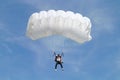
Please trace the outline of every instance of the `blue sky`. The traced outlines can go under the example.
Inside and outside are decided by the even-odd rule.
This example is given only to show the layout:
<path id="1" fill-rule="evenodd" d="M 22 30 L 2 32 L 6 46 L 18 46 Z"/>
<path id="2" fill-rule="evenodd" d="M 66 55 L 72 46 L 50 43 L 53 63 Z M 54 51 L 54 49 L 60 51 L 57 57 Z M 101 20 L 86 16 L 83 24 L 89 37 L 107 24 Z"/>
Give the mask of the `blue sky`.
<path id="1" fill-rule="evenodd" d="M 0 3 L 0 80 L 120 80 L 120 39 L 119 35 L 120 29 L 120 15 L 119 17 L 120 12 L 119 7 L 120 9 L 120 2 L 119 0 L 113 1 L 115 0 L 30 0 L 1 0 Z M 53 36 L 41 39 L 34 41 L 30 40 L 25 34 L 26 33 L 27 23 L 29 18 L 32 13 L 41 11 L 42 10 L 50 10 L 48 9 L 63 10 L 68 11 L 68 10 L 81 13 L 84 16 L 86 16 L 90 18 L 92 23 L 92 27 L 91 34 L 93 38 L 92 40 L 83 44 L 79 44 L 64 37 L 58 36 Z M 57 72 L 54 71 L 54 58 L 52 54 L 52 50 L 54 50 L 59 53 L 59 52 L 63 51 L 65 56 L 63 57 L 64 63 L 64 71 L 63 73 L 59 67 Z"/>

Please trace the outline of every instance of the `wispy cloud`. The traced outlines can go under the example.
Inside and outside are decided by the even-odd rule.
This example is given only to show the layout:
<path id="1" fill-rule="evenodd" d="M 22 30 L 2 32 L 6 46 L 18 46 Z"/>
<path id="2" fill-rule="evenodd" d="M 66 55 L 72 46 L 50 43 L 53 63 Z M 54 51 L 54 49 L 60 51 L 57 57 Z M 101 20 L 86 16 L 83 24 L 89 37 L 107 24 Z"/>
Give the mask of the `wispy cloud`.
<path id="1" fill-rule="evenodd" d="M 98 8 L 100 7 L 96 8 L 98 7 L 94 8 L 94 10 L 92 9 L 89 14 L 90 18 L 91 18 L 92 26 L 93 29 L 91 30 L 93 30 L 92 33 L 97 34 L 108 33 L 112 33 L 114 31 L 116 23 L 115 25 L 115 18 L 114 18 L 110 15 L 111 9 L 107 8 L 109 9 L 103 8 Z"/>
<path id="2" fill-rule="evenodd" d="M 30 1 L 28 0 L 20 0 L 20 1 L 29 5 L 38 10 L 48 10 L 48 9 L 52 7 L 50 6 L 56 6 L 56 4 L 52 5 L 54 4 L 51 4 L 52 1 L 39 0 Z"/>
<path id="3" fill-rule="evenodd" d="M 24 35 L 26 34 L 23 35 L 22 33 L 21 36 L 18 35 L 13 32 L 9 29 L 10 28 L 6 26 L 8 25 L 4 23 L 0 23 L 0 33 L 1 33 L 0 37 L 2 42 L 5 42 L 1 44 L 3 44 L 4 47 L 6 47 L 6 49 L 8 49 L 9 52 L 10 50 L 8 48 L 9 47 L 5 45 L 7 44 L 4 44 L 6 42 L 8 42 L 9 44 L 9 42 L 20 45 L 21 46 L 22 46 L 31 50 L 33 50 L 33 52 L 39 53 L 39 51 L 40 47 L 39 44 L 36 44 L 32 43 L 32 41 L 27 38 L 28 37 Z M 37 49 L 38 47 L 39 49 Z"/>
<path id="4" fill-rule="evenodd" d="M 7 51 L 9 55 L 10 54 L 13 52 L 13 51 L 10 46 L 5 42 L 7 41 L 5 41 L 7 37 L 14 35 L 13 34 L 7 27 L 7 25 L 2 22 L 0 22 L 0 35 L 1 33 L 0 37 L 1 45 L 0 44 L 1 49 L 0 47 L 1 51 L 5 51 L 3 52 Z M 4 56 L 4 53 L 3 54 Z M 2 56 L 2 55 L 1 54 L 1 56 Z"/>
<path id="5" fill-rule="evenodd" d="M 49 55 L 50 51 L 49 53 L 48 50 L 44 45 L 45 44 L 43 44 L 39 41 L 34 41 L 30 40 L 27 36 L 16 36 L 12 38 L 7 38 L 6 41 L 12 43 L 13 43 L 19 46 L 20 47 L 24 48 L 23 51 L 25 51 L 29 52 L 29 53 L 34 55 L 34 58 L 33 58 L 35 62 L 36 67 L 40 69 L 45 69 L 46 68 L 46 64 L 43 63 L 50 63 L 45 61 L 50 60 L 48 59 L 43 59 L 45 58 L 49 58 L 49 56 L 53 56 L 51 55 L 53 54 Z M 40 67 L 37 67 L 38 66 Z"/>
<path id="6" fill-rule="evenodd" d="M 9 30 L 9 28 L 7 24 L 3 22 L 0 22 L 0 34 L 1 32 L 0 38 L 3 39 L 10 36 L 14 35 L 14 33 L 13 32 Z"/>
<path id="7" fill-rule="evenodd" d="M 3 55 L 8 56 L 12 56 L 10 55 L 14 56 L 14 52 L 15 52 L 14 48 L 15 46 L 13 48 L 13 44 L 16 45 L 16 47 L 20 47 L 24 48 L 23 51 L 27 51 L 32 53 L 34 54 L 36 58 L 35 59 L 35 64 L 39 66 L 40 66 L 43 68 L 45 67 L 43 67 L 42 66 L 46 66 L 45 65 L 40 63 L 43 63 L 44 57 L 42 56 L 46 56 L 47 50 L 43 43 L 36 41 L 38 42 L 30 40 L 27 36 L 24 35 L 26 34 L 22 35 L 24 34 L 18 35 L 11 31 L 7 25 L 8 24 L 2 23 L 0 23 L 0 33 L 3 35 L 0 35 L 0 40 L 1 42 L 0 49 L 2 52 L 1 51 L 0 56 L 5 56 Z"/>

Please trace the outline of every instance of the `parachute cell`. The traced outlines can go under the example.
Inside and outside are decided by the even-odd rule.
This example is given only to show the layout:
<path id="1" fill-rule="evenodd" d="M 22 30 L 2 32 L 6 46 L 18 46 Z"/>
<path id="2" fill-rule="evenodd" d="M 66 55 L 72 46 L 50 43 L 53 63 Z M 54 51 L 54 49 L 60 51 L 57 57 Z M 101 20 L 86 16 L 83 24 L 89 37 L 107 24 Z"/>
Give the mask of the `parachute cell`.
<path id="1" fill-rule="evenodd" d="M 54 11 L 56 10 L 51 10 L 47 11 L 41 11 L 38 13 L 33 13 L 30 17 L 28 22 L 27 31 L 26 33 L 28 37 L 29 37 L 33 40 L 34 40 L 45 37 L 52 35 L 56 35 L 55 34 L 64 36 L 80 43 L 84 43 L 83 42 L 91 40 L 92 38 L 90 34 L 91 30 L 91 23 L 89 18 L 85 17 L 84 18 L 81 14 L 72 12 L 73 11 L 66 11 L 66 12 L 62 10 Z"/>

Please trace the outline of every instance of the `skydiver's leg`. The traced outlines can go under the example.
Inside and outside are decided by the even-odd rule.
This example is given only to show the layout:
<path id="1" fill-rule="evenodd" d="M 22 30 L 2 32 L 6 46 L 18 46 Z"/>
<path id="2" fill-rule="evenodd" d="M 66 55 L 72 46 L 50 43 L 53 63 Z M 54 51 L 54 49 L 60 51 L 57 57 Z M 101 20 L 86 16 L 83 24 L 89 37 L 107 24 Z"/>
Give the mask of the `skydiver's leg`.
<path id="1" fill-rule="evenodd" d="M 55 68 L 56 70 L 57 68 L 58 63 L 56 61 Z"/>
<path id="2" fill-rule="evenodd" d="M 61 62 L 60 65 L 62 69 L 63 67 L 62 63 Z"/>
<path id="3" fill-rule="evenodd" d="M 60 64 L 62 71 L 64 71 L 62 63 L 60 63 Z"/>

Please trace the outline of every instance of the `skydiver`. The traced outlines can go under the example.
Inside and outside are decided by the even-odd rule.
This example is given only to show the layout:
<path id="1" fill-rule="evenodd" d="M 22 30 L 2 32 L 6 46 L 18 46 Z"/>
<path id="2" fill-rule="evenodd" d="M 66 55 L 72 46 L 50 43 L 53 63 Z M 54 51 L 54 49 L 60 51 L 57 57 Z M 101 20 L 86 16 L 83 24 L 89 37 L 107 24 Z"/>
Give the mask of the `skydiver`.
<path id="1" fill-rule="evenodd" d="M 55 63 L 56 61 L 55 67 L 55 71 L 57 71 L 57 66 L 58 64 L 62 67 L 61 68 L 63 72 L 63 67 L 62 62 L 63 64 L 62 59 L 63 52 L 60 56 L 60 54 L 55 55 L 57 54 L 54 52 L 55 56 Z"/>

